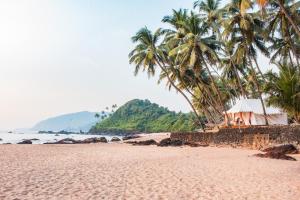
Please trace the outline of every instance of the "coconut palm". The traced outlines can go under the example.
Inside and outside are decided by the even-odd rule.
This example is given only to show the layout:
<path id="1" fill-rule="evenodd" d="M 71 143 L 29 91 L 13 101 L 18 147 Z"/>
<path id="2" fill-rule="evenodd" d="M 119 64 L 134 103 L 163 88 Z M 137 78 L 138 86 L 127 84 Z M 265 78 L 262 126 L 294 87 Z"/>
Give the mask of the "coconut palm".
<path id="1" fill-rule="evenodd" d="M 292 28 L 285 14 L 281 12 L 280 7 L 276 1 L 272 1 L 267 8 L 268 14 L 267 18 L 268 24 L 266 33 L 269 33 L 268 38 L 272 43 L 270 50 L 275 52 L 271 60 L 272 61 L 279 57 L 281 59 L 289 58 L 293 63 L 292 53 L 295 58 L 296 62 L 299 67 L 300 45 L 294 37 L 294 33 Z M 298 3 L 286 8 L 294 19 L 300 18 L 300 13 L 299 8 L 300 4 Z"/>
<path id="2" fill-rule="evenodd" d="M 222 100 L 221 94 L 216 84 L 213 76 L 210 70 L 209 65 L 213 65 L 217 63 L 219 58 L 216 51 L 219 47 L 219 43 L 214 35 L 207 35 L 208 31 L 208 27 L 202 23 L 201 19 L 192 11 L 185 20 L 177 23 L 181 25 L 180 32 L 185 34 L 180 38 L 178 33 L 176 30 L 171 33 L 172 37 L 168 37 L 165 42 L 174 48 L 169 52 L 169 56 L 177 62 L 181 72 L 183 72 L 189 69 L 193 70 L 196 74 L 205 69 L 210 77 L 213 88 L 216 93 L 219 100 L 220 105 L 222 106 L 222 110 L 226 112 L 225 104 Z M 200 82 L 202 80 L 197 80 Z"/>
<path id="3" fill-rule="evenodd" d="M 298 122 L 300 122 L 300 76 L 299 72 L 296 67 L 286 62 L 276 63 L 279 69 L 279 73 L 268 72 L 266 76 L 267 76 L 269 81 L 267 82 L 265 87 L 265 91 L 269 96 L 266 102 L 271 105 L 277 106 L 283 109 L 288 113 Z"/>
<path id="4" fill-rule="evenodd" d="M 240 1 L 235 0 L 226 6 L 228 14 L 228 19 L 224 23 L 224 30 L 223 34 L 227 39 L 230 38 L 230 41 L 233 43 L 235 51 L 233 55 L 233 58 L 236 64 L 242 64 L 246 63 L 250 66 L 251 72 L 256 89 L 263 108 L 266 124 L 268 125 L 267 115 L 264 103 L 262 97 L 262 92 L 259 86 L 258 79 L 256 75 L 256 71 L 253 65 L 253 60 L 260 74 L 263 78 L 263 74 L 261 71 L 257 61 L 257 53 L 256 49 L 258 49 L 268 57 L 269 53 L 264 43 L 264 39 L 261 33 L 264 26 L 262 21 L 253 14 L 246 13 L 242 13 L 240 9 L 241 5 Z"/>
<path id="5" fill-rule="evenodd" d="M 135 75 L 137 75 L 140 70 L 147 71 L 149 76 L 153 76 L 155 73 L 155 68 L 158 66 L 161 70 L 161 71 L 165 73 L 167 78 L 169 82 L 176 90 L 178 92 L 184 97 L 191 107 L 199 122 L 204 130 L 203 124 L 200 117 L 197 112 L 192 103 L 184 92 L 179 88 L 176 85 L 170 77 L 167 71 L 164 58 L 164 54 L 163 50 L 159 45 L 159 40 L 163 32 L 160 28 L 153 34 L 149 29 L 145 27 L 138 31 L 136 35 L 132 37 L 132 41 L 137 44 L 133 51 L 129 55 L 130 61 L 129 59 L 130 64 L 135 64 Z"/>
<path id="6" fill-rule="evenodd" d="M 279 9 L 279 12 L 283 13 L 291 25 L 298 37 L 300 37 L 299 22 L 299 12 L 298 13 L 297 11 L 297 16 L 293 16 L 293 13 L 290 12 L 289 8 L 293 7 L 298 11 L 299 11 L 299 1 L 293 4 L 294 1 L 292 0 L 256 0 L 256 2 L 260 7 L 264 9 L 265 7 L 269 5 L 272 6 L 277 5 Z M 251 8 L 253 3 L 252 0 L 234 0 L 240 2 L 240 8 L 242 13 L 245 13 L 247 9 Z"/>
<path id="7" fill-rule="evenodd" d="M 224 10 L 223 8 L 219 8 L 220 6 L 220 0 L 204 0 L 206 1 L 200 0 L 196 0 L 198 1 L 194 2 L 194 8 L 198 8 L 199 10 L 199 16 L 203 21 L 204 25 L 205 25 L 210 28 L 210 30 L 220 38 L 221 38 L 220 32 L 221 22 L 224 16 Z"/>

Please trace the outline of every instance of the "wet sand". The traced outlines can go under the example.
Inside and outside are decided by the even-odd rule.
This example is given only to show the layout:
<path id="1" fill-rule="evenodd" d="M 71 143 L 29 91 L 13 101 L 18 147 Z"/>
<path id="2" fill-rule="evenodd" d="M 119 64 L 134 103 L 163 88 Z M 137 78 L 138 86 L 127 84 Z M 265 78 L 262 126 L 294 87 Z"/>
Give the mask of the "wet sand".
<path id="1" fill-rule="evenodd" d="M 126 144 L 92 144 L 88 145 L 0 145 L 0 199 L 8 200 L 15 199 L 139 199 L 265 199 L 284 199 L 295 200 L 300 198 L 300 162 L 265 159 L 253 157 L 256 151 L 241 149 L 207 147 L 208 148 L 174 147 L 162 148 L 154 146 L 133 146 Z M 300 156 L 296 155 L 296 159 L 300 160 Z"/>

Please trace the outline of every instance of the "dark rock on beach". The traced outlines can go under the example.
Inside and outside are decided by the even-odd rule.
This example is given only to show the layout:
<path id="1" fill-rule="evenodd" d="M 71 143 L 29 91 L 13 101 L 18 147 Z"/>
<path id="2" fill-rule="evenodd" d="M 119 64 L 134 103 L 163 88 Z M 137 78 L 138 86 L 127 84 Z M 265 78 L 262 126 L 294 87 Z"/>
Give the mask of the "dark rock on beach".
<path id="1" fill-rule="evenodd" d="M 263 152 L 268 152 L 266 153 L 270 152 L 274 153 L 289 154 L 296 154 L 300 152 L 298 150 L 294 145 L 290 144 L 286 144 L 288 145 L 284 145 L 272 147 L 264 149 Z"/>
<path id="2" fill-rule="evenodd" d="M 29 140 L 34 141 L 39 141 L 39 139 L 35 138 L 31 139 L 27 139 Z"/>
<path id="3" fill-rule="evenodd" d="M 299 152 L 295 146 L 290 144 L 286 144 L 288 145 L 284 145 L 267 148 L 262 151 L 266 153 L 264 154 L 256 154 L 255 156 L 263 158 L 279 159 L 286 160 L 296 161 L 296 159 L 290 156 L 285 155 L 288 154 L 295 154 L 299 153 Z"/>
<path id="4" fill-rule="evenodd" d="M 134 139 L 140 138 L 142 136 L 136 135 L 129 135 L 124 137 L 123 136 L 123 141 Z"/>
<path id="5" fill-rule="evenodd" d="M 142 146 L 157 145 L 158 144 L 155 140 L 151 139 L 152 140 L 138 141 L 134 141 L 124 142 L 126 143 L 138 146 Z"/>
<path id="6" fill-rule="evenodd" d="M 105 137 L 102 137 L 98 138 L 88 138 L 84 140 L 75 140 L 71 138 L 68 138 L 60 140 L 56 142 L 48 143 L 43 143 L 46 144 L 83 144 L 100 143 L 108 143 L 107 139 Z"/>
<path id="7" fill-rule="evenodd" d="M 89 138 L 84 140 L 80 142 L 80 141 L 77 142 L 82 143 L 86 144 L 87 142 L 87 144 L 92 143 L 108 143 L 108 141 L 105 137 L 101 137 L 99 138 Z"/>
<path id="8" fill-rule="evenodd" d="M 171 138 L 168 138 L 161 140 L 159 144 L 157 145 L 161 147 L 174 146 L 183 146 L 184 144 L 184 142 L 180 140 L 171 140 Z"/>
<path id="9" fill-rule="evenodd" d="M 113 137 L 111 140 L 111 142 L 117 142 L 121 141 L 121 139 L 117 137 Z"/>
<path id="10" fill-rule="evenodd" d="M 30 140 L 23 140 L 22 142 L 16 143 L 19 144 L 32 144 L 32 141 Z"/>
<path id="11" fill-rule="evenodd" d="M 279 159 L 284 160 L 297 161 L 296 159 L 290 156 L 288 156 L 284 154 L 276 152 L 268 152 L 264 154 L 256 154 L 255 156 L 257 157 L 264 158 Z"/>
<path id="12" fill-rule="evenodd" d="M 2 141 L 2 138 L 0 138 L 0 141 Z"/>
<path id="13" fill-rule="evenodd" d="M 202 144 L 190 142 L 184 142 L 180 140 L 171 140 L 171 138 L 167 138 L 162 140 L 161 140 L 158 145 L 158 146 L 163 147 L 174 146 L 172 147 L 184 146 L 184 145 L 192 147 L 206 147 L 210 146 L 206 144 Z"/>

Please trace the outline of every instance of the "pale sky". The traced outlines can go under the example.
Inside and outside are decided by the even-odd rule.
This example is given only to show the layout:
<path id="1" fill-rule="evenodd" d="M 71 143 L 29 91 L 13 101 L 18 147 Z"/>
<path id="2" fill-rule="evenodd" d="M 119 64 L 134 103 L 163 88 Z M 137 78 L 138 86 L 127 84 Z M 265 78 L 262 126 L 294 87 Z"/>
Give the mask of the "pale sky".
<path id="1" fill-rule="evenodd" d="M 144 26 L 154 29 L 162 26 L 160 21 L 164 15 L 170 14 L 172 8 L 192 8 L 193 0 L 100 0 L 0 0 L 0 130 L 31 127 L 37 122 L 43 119 L 65 113 L 84 111 L 100 111 L 107 106 L 114 104 L 121 105 L 134 98 L 147 99 L 173 110 L 186 112 L 190 110 L 187 104 L 182 97 L 174 92 L 168 92 L 164 84 L 157 85 L 157 78 L 148 79 L 146 75 L 133 76 L 133 66 L 128 65 L 128 54 L 133 46 L 129 38 L 139 29 Z"/>

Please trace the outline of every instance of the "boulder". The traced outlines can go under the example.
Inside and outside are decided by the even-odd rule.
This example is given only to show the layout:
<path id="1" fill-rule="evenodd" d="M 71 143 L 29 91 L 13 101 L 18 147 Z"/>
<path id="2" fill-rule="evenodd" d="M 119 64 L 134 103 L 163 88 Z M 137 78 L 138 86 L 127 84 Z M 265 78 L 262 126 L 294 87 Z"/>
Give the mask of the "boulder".
<path id="1" fill-rule="evenodd" d="M 284 145 L 272 147 L 264 149 L 263 152 L 269 153 L 269 152 L 273 153 L 286 154 L 295 154 L 299 153 L 297 149 L 294 145 L 290 144 L 286 144 L 288 145 Z"/>
<path id="2" fill-rule="evenodd" d="M 124 137 L 123 136 L 123 141 L 134 139 L 140 138 L 140 136 L 138 135 L 129 135 Z"/>
<path id="3" fill-rule="evenodd" d="M 45 144 L 78 144 L 79 142 L 78 141 L 71 138 L 66 138 L 61 140 L 60 140 L 56 142 L 44 143 Z"/>
<path id="4" fill-rule="evenodd" d="M 258 154 L 254 155 L 257 157 L 264 158 L 279 159 L 284 160 L 296 161 L 296 159 L 290 156 L 288 156 L 282 153 L 276 152 L 268 152 L 264 154 Z"/>
<path id="5" fill-rule="evenodd" d="M 104 137 L 102 137 L 98 139 L 99 142 L 104 143 L 108 143 L 108 140 Z"/>
<path id="6" fill-rule="evenodd" d="M 30 140 L 23 140 L 22 142 L 16 143 L 19 144 L 32 144 L 32 141 Z"/>
<path id="7" fill-rule="evenodd" d="M 207 147 L 210 145 L 206 144 L 202 144 L 191 142 L 186 142 L 179 140 L 171 140 L 171 138 L 168 138 L 161 140 L 158 145 L 158 146 L 163 147 L 174 146 L 172 147 L 180 146 L 184 146 L 184 145 L 192 147 Z"/>
<path id="8" fill-rule="evenodd" d="M 2 141 L 2 138 L 0 138 L 0 141 Z"/>
<path id="9" fill-rule="evenodd" d="M 71 138 L 68 138 L 60 140 L 56 142 L 48 143 L 43 143 L 46 144 L 83 144 L 100 143 L 108 143 L 107 139 L 104 137 L 97 138 L 95 137 L 93 138 L 88 138 L 84 140 L 75 140 Z"/>
<path id="10" fill-rule="evenodd" d="M 117 137 L 113 137 L 111 140 L 111 142 L 117 142 L 121 141 L 121 139 Z"/>
<path id="11" fill-rule="evenodd" d="M 93 143 L 107 143 L 108 142 L 106 138 L 104 137 L 97 138 L 95 137 L 93 138 L 88 138 L 82 141 L 78 141 L 78 143 L 88 144 Z"/>
<path id="12" fill-rule="evenodd" d="M 152 138 L 151 140 L 139 141 L 134 141 L 126 142 L 126 143 L 138 146 L 144 146 L 155 145 L 159 144 L 154 140 Z"/>
<path id="13" fill-rule="evenodd" d="M 171 140 L 171 138 L 168 138 L 161 140 L 158 145 L 158 146 L 162 147 L 173 146 L 183 146 L 184 144 L 184 142 L 180 140 Z"/>
<path id="14" fill-rule="evenodd" d="M 31 139 L 28 140 L 35 141 L 39 141 L 39 139 L 35 138 Z"/>

